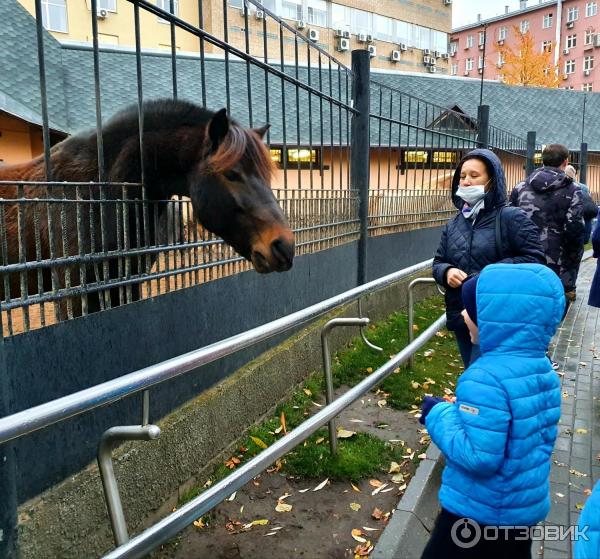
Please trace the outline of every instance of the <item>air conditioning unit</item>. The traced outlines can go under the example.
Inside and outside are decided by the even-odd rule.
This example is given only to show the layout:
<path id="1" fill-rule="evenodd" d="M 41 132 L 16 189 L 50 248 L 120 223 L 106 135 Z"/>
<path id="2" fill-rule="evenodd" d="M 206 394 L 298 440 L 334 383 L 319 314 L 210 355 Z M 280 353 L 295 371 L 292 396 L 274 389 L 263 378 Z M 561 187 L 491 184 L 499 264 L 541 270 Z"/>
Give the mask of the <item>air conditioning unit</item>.
<path id="1" fill-rule="evenodd" d="M 397 62 L 401 60 L 401 51 L 395 50 L 394 50 L 391 52 L 390 59 L 392 62 Z"/>
<path id="2" fill-rule="evenodd" d="M 262 20 L 265 19 L 265 12 L 262 10 L 256 10 L 255 14 L 255 18 L 258 20 Z"/>
<path id="3" fill-rule="evenodd" d="M 98 9 L 97 12 L 97 19 L 106 19 L 108 16 L 108 11 L 105 9 Z"/>
<path id="4" fill-rule="evenodd" d="M 569 79 L 568 78 L 568 76 L 569 75 L 566 74 L 562 75 L 562 79 L 565 80 Z"/>
<path id="5" fill-rule="evenodd" d="M 369 45 L 368 47 L 368 51 L 371 58 L 375 57 L 377 53 L 376 46 L 374 45 Z"/>
<path id="6" fill-rule="evenodd" d="M 505 42 L 503 39 L 499 39 L 497 42 L 497 43 L 499 46 L 503 46 Z"/>
<path id="7" fill-rule="evenodd" d="M 430 60 L 430 65 L 436 65 L 437 63 L 437 59 L 435 57 L 431 57 Z"/>
<path id="8" fill-rule="evenodd" d="M 451 57 L 455 57 L 457 53 L 455 52 L 457 51 L 452 51 L 450 54 Z"/>
<path id="9" fill-rule="evenodd" d="M 504 64 L 502 63 L 504 62 L 499 62 L 495 65 L 497 65 L 497 68 L 502 68 Z"/>
<path id="10" fill-rule="evenodd" d="M 433 56 L 437 58 L 439 58 L 441 56 L 441 52 L 436 50 L 436 51 L 433 52 Z"/>
<path id="11" fill-rule="evenodd" d="M 444 5 L 446 5 L 447 6 L 452 4 L 452 0 L 444 0 Z"/>
<path id="12" fill-rule="evenodd" d="M 465 70 L 464 72 L 464 76 L 468 76 L 470 73 L 470 71 L 469 70 Z"/>
<path id="13" fill-rule="evenodd" d="M 430 65 L 431 61 L 431 57 L 429 56 L 424 56 L 423 59 L 423 64 L 426 65 Z"/>
<path id="14" fill-rule="evenodd" d="M 309 39 L 314 42 L 317 42 L 319 39 L 319 31 L 316 29 L 309 29 L 308 34 Z"/>
<path id="15" fill-rule="evenodd" d="M 436 73 L 437 71 L 437 67 L 435 66 L 430 66 L 428 69 L 429 73 Z"/>
<path id="16" fill-rule="evenodd" d="M 485 46 L 483 43 L 481 44 L 479 44 L 479 50 L 484 50 Z"/>
<path id="17" fill-rule="evenodd" d="M 342 29 L 336 29 L 334 32 L 334 36 L 337 37 L 341 37 L 345 36 L 342 34 L 344 33 Z"/>
<path id="18" fill-rule="evenodd" d="M 364 33 L 359 33 L 358 32 L 357 37 L 358 42 L 366 42 L 366 34 Z"/>
<path id="19" fill-rule="evenodd" d="M 574 26 L 574 21 L 567 21 L 566 24 L 566 26 L 568 29 L 572 29 Z"/>
<path id="20" fill-rule="evenodd" d="M 407 44 L 402 43 L 401 42 L 399 46 L 401 51 L 407 51 L 408 49 L 408 48 Z"/>
<path id="21" fill-rule="evenodd" d="M 344 31 L 343 32 L 343 37 L 347 39 L 350 39 L 351 33 L 350 35 L 350 31 L 346 31 L 348 30 Z"/>
<path id="22" fill-rule="evenodd" d="M 426 57 L 427 56 L 431 55 L 431 50 L 429 49 L 423 49 L 423 53 Z"/>
<path id="23" fill-rule="evenodd" d="M 569 50 L 570 49 L 567 48 L 563 49 L 562 53 L 565 55 L 568 55 L 569 54 Z"/>
<path id="24" fill-rule="evenodd" d="M 591 70 L 584 70 L 584 76 L 590 76 L 591 72 Z"/>
<path id="25" fill-rule="evenodd" d="M 303 20 L 299 20 L 297 23 L 297 29 L 301 30 L 306 28 L 306 22 Z"/>
<path id="26" fill-rule="evenodd" d="M 447 60 L 449 59 L 449 54 L 447 53 L 442 53 L 441 56 L 442 59 Z"/>
<path id="27" fill-rule="evenodd" d="M 600 33 L 596 34 L 595 34 L 593 38 L 593 43 L 595 47 L 600 47 Z"/>
<path id="28" fill-rule="evenodd" d="M 366 35 L 366 40 L 367 42 L 372 43 L 374 39 L 373 35 L 369 34 Z"/>
<path id="29" fill-rule="evenodd" d="M 478 68 L 478 73 L 481 74 L 483 73 L 483 68 Z"/>
<path id="30" fill-rule="evenodd" d="M 338 42 L 337 49 L 339 51 L 348 51 L 350 48 L 350 43 L 349 39 L 344 38 L 340 38 Z"/>

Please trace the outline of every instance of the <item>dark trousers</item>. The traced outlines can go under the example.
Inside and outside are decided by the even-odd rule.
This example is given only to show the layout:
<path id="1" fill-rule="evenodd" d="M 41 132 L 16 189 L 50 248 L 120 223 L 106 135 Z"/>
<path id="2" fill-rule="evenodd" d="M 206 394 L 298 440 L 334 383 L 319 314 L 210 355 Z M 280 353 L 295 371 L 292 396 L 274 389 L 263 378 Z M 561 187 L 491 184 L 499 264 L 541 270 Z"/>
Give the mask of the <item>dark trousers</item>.
<path id="1" fill-rule="evenodd" d="M 468 521 L 443 509 L 436 519 L 435 525 L 421 559 L 531 559 L 531 539 L 515 539 L 526 535 L 517 530 L 499 530 L 491 529 L 485 530 L 486 527 L 471 520 Z M 493 537 L 497 535 L 497 539 L 484 539 L 484 533 L 488 533 Z M 463 546 L 472 545 L 471 547 L 462 547 L 453 540 L 463 544 Z M 477 533 L 481 534 L 474 546 Z"/>
<path id="2" fill-rule="evenodd" d="M 472 344 L 469 331 L 465 323 L 460 326 L 454 332 L 461 357 L 463 361 L 465 369 L 480 356 L 479 347 L 480 346 Z"/>

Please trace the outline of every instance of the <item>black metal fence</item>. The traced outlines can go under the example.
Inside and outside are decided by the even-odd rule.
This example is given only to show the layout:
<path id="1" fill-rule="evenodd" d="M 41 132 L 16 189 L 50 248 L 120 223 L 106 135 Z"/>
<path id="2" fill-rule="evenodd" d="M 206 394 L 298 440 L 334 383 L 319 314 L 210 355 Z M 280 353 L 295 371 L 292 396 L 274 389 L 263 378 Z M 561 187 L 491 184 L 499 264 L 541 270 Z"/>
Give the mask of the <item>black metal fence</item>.
<path id="1" fill-rule="evenodd" d="M 65 59 L 83 69 L 76 104 L 88 114 L 76 123 L 95 124 L 98 171 L 94 183 L 53 183 L 49 122 L 53 108 L 46 89 L 53 76 L 46 68 L 41 0 L 36 0 L 36 22 L 46 182 L 0 182 L 1 311 L 4 337 L 82 315 L 248 270 L 250 265 L 221 240 L 196 224 L 189 198 L 178 196 L 148 200 L 142 167 L 140 183 L 111 183 L 104 164 L 107 147 L 100 129 L 105 116 L 131 103 L 137 104 L 140 151 L 144 153 L 144 100 L 157 97 L 188 99 L 215 110 L 224 105 L 235 120 L 249 128 L 271 123 L 266 139 L 276 169 L 272 187 L 296 235 L 297 254 L 305 254 L 347 243 L 366 237 L 442 225 L 456 212 L 449 195 L 453 172 L 462 155 L 479 145 L 492 148 L 504 163 L 509 189 L 525 177 L 528 141 L 489 125 L 485 108 L 476 116 L 445 108 L 370 79 L 368 119 L 363 128 L 369 149 L 358 155 L 353 124 L 361 117 L 358 99 L 353 99 L 357 71 L 346 67 L 318 45 L 318 40 L 291 26 L 255 0 L 237 4 L 223 0 L 222 19 L 208 33 L 201 0 L 197 4 L 198 21 L 190 22 L 178 17 L 173 0 L 167 12 L 148 0 L 129 0 L 122 5 L 133 12 L 135 49 L 127 53 L 99 47 L 97 0 L 91 0 L 92 48 L 65 47 Z M 161 55 L 142 49 L 144 31 L 140 23 L 143 13 L 168 21 L 171 47 Z M 177 54 L 178 38 L 192 36 L 197 43 L 197 54 Z"/>

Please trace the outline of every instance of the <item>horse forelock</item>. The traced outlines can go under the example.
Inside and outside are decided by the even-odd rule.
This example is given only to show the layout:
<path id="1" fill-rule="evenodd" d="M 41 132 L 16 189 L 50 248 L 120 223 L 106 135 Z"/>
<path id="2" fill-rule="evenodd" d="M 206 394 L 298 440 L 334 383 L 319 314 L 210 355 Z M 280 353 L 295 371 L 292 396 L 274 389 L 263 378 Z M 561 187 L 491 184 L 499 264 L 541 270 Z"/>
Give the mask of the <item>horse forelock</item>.
<path id="1" fill-rule="evenodd" d="M 257 133 L 250 129 L 246 129 L 231 123 L 227 133 L 215 152 L 208 158 L 207 163 L 212 172 L 221 173 L 229 171 L 243 160 L 254 167 L 257 175 L 269 186 L 274 172 L 274 167 L 269 151 Z"/>

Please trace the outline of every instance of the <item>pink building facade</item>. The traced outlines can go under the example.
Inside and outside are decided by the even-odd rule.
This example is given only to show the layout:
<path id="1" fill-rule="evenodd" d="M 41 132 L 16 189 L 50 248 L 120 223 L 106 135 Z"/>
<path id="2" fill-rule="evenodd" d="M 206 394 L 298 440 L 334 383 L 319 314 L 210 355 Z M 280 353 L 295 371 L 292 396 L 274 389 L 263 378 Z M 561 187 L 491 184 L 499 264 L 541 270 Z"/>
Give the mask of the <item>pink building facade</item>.
<path id="1" fill-rule="evenodd" d="M 509 12 L 506 6 L 505 14 L 484 20 L 453 30 L 450 39 L 450 74 L 459 76 L 478 77 L 483 73 L 485 78 L 501 80 L 504 63 L 498 51 L 500 45 L 505 44 L 515 48 L 518 33 L 529 31 L 533 36 L 536 48 L 550 51 L 559 75 L 559 87 L 583 91 L 600 91 L 600 15 L 598 9 L 599 0 L 555 0 L 536 3 L 521 1 L 520 10 Z"/>

